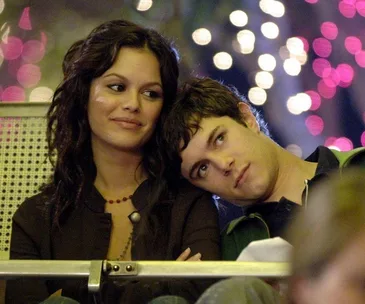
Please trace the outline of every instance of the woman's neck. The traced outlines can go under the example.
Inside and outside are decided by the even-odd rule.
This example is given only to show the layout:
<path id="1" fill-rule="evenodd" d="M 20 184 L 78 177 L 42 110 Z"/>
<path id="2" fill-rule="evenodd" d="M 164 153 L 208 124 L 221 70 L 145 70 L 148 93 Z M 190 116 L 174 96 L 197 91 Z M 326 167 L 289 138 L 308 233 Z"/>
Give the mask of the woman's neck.
<path id="1" fill-rule="evenodd" d="M 142 159 L 141 153 L 137 151 L 123 151 L 114 147 L 105 145 L 97 141 L 92 141 L 93 157 L 97 172 L 94 184 L 101 193 L 102 195 L 113 196 L 132 194 L 138 186 L 140 184 L 147 178 L 147 174 L 143 168 L 141 163 Z"/>

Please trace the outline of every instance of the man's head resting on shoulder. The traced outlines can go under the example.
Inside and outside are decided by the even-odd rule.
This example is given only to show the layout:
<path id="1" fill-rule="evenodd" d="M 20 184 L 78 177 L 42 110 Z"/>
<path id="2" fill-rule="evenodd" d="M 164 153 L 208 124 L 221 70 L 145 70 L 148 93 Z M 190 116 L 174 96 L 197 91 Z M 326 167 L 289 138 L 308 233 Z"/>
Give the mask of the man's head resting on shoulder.
<path id="1" fill-rule="evenodd" d="M 272 191 L 279 171 L 276 149 L 277 145 L 270 138 L 267 126 L 259 114 L 235 88 L 227 86 L 222 83 L 209 78 L 193 78 L 182 86 L 176 102 L 173 106 L 164 124 L 164 138 L 169 160 L 169 179 L 172 180 L 181 175 L 193 184 L 237 205 L 246 205 L 267 199 Z"/>

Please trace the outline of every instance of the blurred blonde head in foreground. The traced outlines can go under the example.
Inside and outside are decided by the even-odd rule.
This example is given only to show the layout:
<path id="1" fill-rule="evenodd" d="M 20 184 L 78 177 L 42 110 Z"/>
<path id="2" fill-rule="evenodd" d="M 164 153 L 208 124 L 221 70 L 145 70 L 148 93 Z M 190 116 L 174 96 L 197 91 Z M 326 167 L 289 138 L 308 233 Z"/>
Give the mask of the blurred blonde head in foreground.
<path id="1" fill-rule="evenodd" d="M 289 229 L 289 241 L 293 244 L 292 269 L 292 275 L 290 283 L 290 303 L 301 304 L 339 303 L 356 304 L 365 303 L 365 170 L 349 170 L 341 176 L 337 175 L 331 177 L 316 188 L 308 204 L 308 208 L 300 213 Z"/>

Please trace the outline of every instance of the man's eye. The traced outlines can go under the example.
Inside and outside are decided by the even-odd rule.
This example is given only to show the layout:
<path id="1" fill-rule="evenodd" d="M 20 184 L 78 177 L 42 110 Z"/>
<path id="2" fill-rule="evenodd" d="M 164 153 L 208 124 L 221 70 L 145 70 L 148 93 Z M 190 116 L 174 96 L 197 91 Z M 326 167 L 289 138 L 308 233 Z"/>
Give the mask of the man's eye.
<path id="1" fill-rule="evenodd" d="M 116 92 L 121 92 L 125 90 L 125 86 L 120 84 L 115 84 L 107 86 L 112 90 Z"/>
<path id="2" fill-rule="evenodd" d="M 145 91 L 143 94 L 148 97 L 152 99 L 155 99 L 162 98 L 162 93 L 155 91 Z"/>
<path id="3" fill-rule="evenodd" d="M 198 177 L 200 178 L 204 178 L 206 176 L 208 168 L 208 165 L 207 164 L 203 164 L 199 167 L 198 172 Z"/>
<path id="4" fill-rule="evenodd" d="M 219 146 L 220 145 L 224 142 L 225 138 L 225 134 L 223 133 L 221 134 L 219 134 L 216 139 L 215 142 L 215 144 Z"/>

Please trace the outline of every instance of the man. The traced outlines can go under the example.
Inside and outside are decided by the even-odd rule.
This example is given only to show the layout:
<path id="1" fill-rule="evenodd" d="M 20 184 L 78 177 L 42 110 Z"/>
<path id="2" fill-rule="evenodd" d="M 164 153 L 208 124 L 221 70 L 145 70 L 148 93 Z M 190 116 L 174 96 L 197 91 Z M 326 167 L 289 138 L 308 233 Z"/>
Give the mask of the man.
<path id="1" fill-rule="evenodd" d="M 165 122 L 164 131 L 167 151 L 171 166 L 168 178 L 172 182 L 181 169 L 181 175 L 195 185 L 208 191 L 233 204 L 245 207 L 243 216 L 232 221 L 223 231 L 223 253 L 225 259 L 235 259 L 242 249 L 254 240 L 282 235 L 288 222 L 293 215 L 294 211 L 306 203 L 310 189 L 313 183 L 330 172 L 339 168 L 339 161 L 334 152 L 325 147 L 320 147 L 304 161 L 281 147 L 270 138 L 265 124 L 258 114 L 236 90 L 210 78 L 194 78 L 183 86 L 177 100 Z M 351 155 L 351 163 L 365 163 L 365 152 L 357 152 Z"/>

